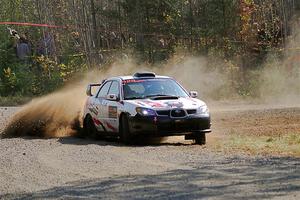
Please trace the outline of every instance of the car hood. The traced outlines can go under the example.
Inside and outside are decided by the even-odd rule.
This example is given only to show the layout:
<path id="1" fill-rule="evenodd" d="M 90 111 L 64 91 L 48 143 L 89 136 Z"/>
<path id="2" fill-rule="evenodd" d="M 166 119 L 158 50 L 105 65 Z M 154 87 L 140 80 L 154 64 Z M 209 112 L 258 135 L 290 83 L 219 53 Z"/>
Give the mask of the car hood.
<path id="1" fill-rule="evenodd" d="M 189 97 L 186 98 L 182 97 L 178 98 L 180 99 L 168 99 L 160 100 L 144 99 L 132 100 L 128 100 L 127 103 L 133 104 L 137 107 L 142 107 L 149 108 L 157 110 L 170 109 L 179 108 L 190 109 L 197 108 L 206 104 L 202 101 L 201 100 Z"/>

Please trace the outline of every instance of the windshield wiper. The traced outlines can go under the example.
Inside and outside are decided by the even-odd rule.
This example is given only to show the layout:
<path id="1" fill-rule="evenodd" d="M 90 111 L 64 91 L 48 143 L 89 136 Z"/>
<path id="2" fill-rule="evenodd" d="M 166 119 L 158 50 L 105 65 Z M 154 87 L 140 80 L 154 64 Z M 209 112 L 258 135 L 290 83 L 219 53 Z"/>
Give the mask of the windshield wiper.
<path id="1" fill-rule="evenodd" d="M 129 98 L 125 98 L 125 100 L 131 100 L 138 99 L 142 99 L 142 97 L 127 97 Z"/>
<path id="2" fill-rule="evenodd" d="M 131 97 L 125 98 L 125 100 L 129 100 L 142 99 L 150 98 L 154 100 L 158 100 L 169 99 L 177 99 L 180 97 L 176 96 L 168 95 L 160 94 L 156 94 L 154 95 L 150 95 L 135 97 Z"/>
<path id="3" fill-rule="evenodd" d="M 143 97 L 146 98 L 157 97 L 162 96 L 170 96 L 168 95 L 159 94 L 155 94 L 153 95 L 147 95 Z"/>
<path id="4" fill-rule="evenodd" d="M 144 97 L 146 98 L 150 98 L 154 100 L 169 99 L 178 99 L 178 97 L 177 96 L 167 95 L 159 94 L 155 94 L 157 95 L 148 95 Z"/>

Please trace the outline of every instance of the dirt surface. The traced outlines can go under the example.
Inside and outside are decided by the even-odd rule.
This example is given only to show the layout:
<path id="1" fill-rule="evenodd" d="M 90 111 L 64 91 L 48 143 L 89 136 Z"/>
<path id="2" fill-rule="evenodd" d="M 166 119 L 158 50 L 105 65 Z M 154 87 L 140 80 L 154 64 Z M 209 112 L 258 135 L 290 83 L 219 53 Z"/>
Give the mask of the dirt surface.
<path id="1" fill-rule="evenodd" d="M 238 110 L 233 109 L 229 110 L 221 110 L 215 111 L 211 114 L 213 115 L 214 131 L 218 135 L 240 134 L 244 135 L 257 136 L 278 136 L 293 133 L 300 134 L 300 107 L 295 106 L 289 107 L 257 107 L 248 107 L 248 111 L 246 108 Z"/>
<path id="2" fill-rule="evenodd" d="M 269 156 L 250 156 L 240 152 L 225 154 L 212 148 L 215 141 L 234 133 L 261 135 L 283 135 L 291 132 L 300 134 L 300 108 L 297 104 L 292 106 L 236 105 L 211 105 L 214 131 L 208 138 L 208 144 L 204 146 L 193 145 L 190 141 L 184 141 L 182 137 L 169 138 L 161 143 L 154 143 L 138 146 L 125 146 L 115 141 L 96 141 L 73 138 L 42 139 L 24 138 L 0 139 L 0 199 L 58 199 L 91 198 L 120 199 L 160 198 L 165 199 L 255 199 L 259 198 L 290 199 L 300 199 L 300 158 Z M 0 108 L 0 131 L 3 129 L 9 118 L 19 108 Z"/>

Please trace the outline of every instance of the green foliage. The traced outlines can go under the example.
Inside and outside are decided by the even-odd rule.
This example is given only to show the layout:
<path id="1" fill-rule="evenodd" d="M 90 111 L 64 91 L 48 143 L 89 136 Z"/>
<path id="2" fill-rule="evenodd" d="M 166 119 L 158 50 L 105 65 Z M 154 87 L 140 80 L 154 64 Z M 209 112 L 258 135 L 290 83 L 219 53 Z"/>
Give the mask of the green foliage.
<path id="1" fill-rule="evenodd" d="M 3 70 L 3 75 L 1 88 L 3 92 L 3 93 L 8 94 L 13 94 L 15 92 L 17 84 L 17 80 L 16 75 L 14 72 L 12 72 L 11 68 L 7 67 L 9 68 Z"/>
<path id="2" fill-rule="evenodd" d="M 47 57 L 41 56 L 37 56 L 33 58 L 33 63 L 23 63 L 17 62 L 9 64 L 11 67 L 4 68 L 1 73 L 0 88 L 0 92 L 1 96 L 10 96 L 14 95 L 29 96 L 41 95 L 46 94 L 54 90 L 63 85 L 63 83 L 68 81 L 75 72 L 76 74 L 76 67 L 79 68 L 76 64 L 78 61 L 71 59 L 65 64 L 60 64 L 51 59 Z"/>
<path id="3" fill-rule="evenodd" d="M 17 106 L 22 105 L 29 102 L 32 98 L 30 97 L 19 96 L 18 94 L 18 96 L 14 95 L 15 96 L 5 96 L 7 97 L 0 96 L 0 105 L 3 106 Z"/>

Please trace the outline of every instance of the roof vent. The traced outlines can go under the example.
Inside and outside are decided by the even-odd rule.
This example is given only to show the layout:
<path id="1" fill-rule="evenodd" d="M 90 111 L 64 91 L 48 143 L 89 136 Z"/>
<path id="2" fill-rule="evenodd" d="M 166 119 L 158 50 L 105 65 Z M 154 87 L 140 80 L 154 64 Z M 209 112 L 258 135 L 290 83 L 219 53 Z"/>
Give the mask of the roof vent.
<path id="1" fill-rule="evenodd" d="M 140 78 L 143 77 L 155 77 L 155 73 L 151 72 L 138 72 L 136 73 L 132 76 Z"/>

